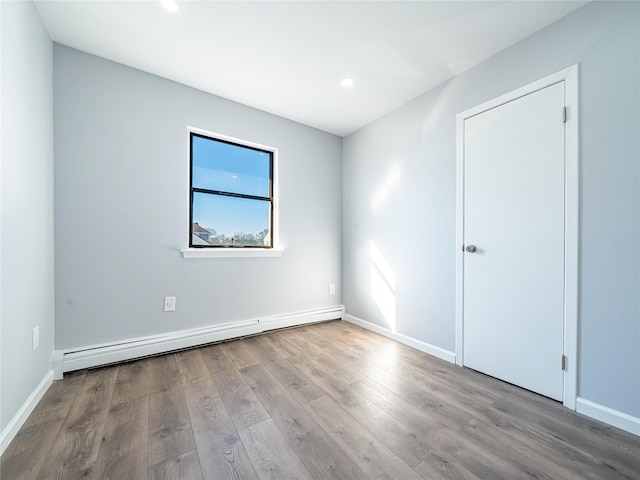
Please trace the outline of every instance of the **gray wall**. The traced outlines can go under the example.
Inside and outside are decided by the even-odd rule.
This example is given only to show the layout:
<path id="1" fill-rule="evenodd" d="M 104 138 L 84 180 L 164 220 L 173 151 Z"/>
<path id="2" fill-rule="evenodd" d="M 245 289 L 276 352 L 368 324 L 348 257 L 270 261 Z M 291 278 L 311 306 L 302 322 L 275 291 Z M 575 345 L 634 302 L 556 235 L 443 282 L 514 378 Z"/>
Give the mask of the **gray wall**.
<path id="1" fill-rule="evenodd" d="M 453 352 L 455 348 L 455 208 L 456 114 L 576 63 L 580 63 L 580 187 L 581 191 L 580 242 L 579 397 L 640 418 L 640 274 L 639 121 L 640 4 L 633 2 L 594 2 L 411 102 L 344 139 L 343 154 L 343 297 L 348 313 L 383 326 L 388 325 L 370 296 L 370 270 L 369 241 L 373 241 L 396 275 L 397 332 Z M 372 200 L 384 185 L 390 185 L 385 201 L 374 208 Z"/>
<path id="2" fill-rule="evenodd" d="M 2 107 L 1 130 L 1 254 L 0 259 L 1 281 L 1 353 L 0 364 L 1 390 L 0 429 L 4 429 L 49 370 L 54 336 L 53 161 L 52 43 L 32 2 L 0 2 L 2 59 L 1 98 Z M 40 329 L 40 348 L 32 351 L 31 332 L 37 325 Z"/>
<path id="3" fill-rule="evenodd" d="M 56 280 L 56 350 L 279 314 L 300 312 L 341 304 L 341 138 L 197 90 L 56 44 L 54 48 Z M 183 259 L 179 251 L 188 245 L 189 186 L 188 125 L 279 148 L 280 239 L 285 251 L 281 258 L 243 258 Z M 177 311 L 172 313 L 162 312 L 163 296 L 177 296 Z M 328 283 L 336 283 L 338 294 L 330 297 Z"/>

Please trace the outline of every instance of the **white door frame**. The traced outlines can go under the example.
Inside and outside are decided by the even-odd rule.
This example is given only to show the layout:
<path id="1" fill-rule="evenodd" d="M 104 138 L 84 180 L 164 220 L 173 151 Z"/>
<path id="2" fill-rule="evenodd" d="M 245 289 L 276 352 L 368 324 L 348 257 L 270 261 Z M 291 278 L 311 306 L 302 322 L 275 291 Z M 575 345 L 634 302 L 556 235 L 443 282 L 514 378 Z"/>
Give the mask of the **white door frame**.
<path id="1" fill-rule="evenodd" d="M 464 260 L 463 249 L 464 227 L 464 127 L 466 119 L 526 95 L 563 81 L 565 85 L 565 105 L 567 109 L 565 131 L 565 263 L 564 330 L 564 354 L 567 359 L 564 375 L 563 405 L 571 409 L 576 410 L 578 364 L 577 359 L 578 316 L 579 232 L 578 228 L 579 214 L 579 156 L 578 65 L 574 65 L 561 71 L 458 114 L 456 118 L 457 123 L 456 196 L 456 308 L 455 318 L 456 332 L 455 344 L 457 365 L 463 366 L 463 314 L 463 300 Z M 558 112 L 559 118 L 562 112 Z"/>

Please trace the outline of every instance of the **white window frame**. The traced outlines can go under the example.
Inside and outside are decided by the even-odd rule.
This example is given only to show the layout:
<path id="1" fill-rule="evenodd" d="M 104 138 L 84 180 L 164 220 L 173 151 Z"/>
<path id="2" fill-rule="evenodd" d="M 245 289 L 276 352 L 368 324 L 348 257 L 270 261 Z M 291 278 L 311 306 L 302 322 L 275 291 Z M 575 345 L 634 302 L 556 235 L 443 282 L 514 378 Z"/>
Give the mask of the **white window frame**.
<path id="1" fill-rule="evenodd" d="M 272 233 L 273 244 L 272 248 L 254 248 L 250 247 L 238 248 L 193 248 L 187 247 L 181 250 L 183 258 L 219 258 L 248 257 L 278 257 L 282 255 L 282 250 L 279 243 L 279 224 L 278 175 L 278 149 L 273 147 L 260 144 L 214 132 L 209 131 L 194 127 L 188 126 L 188 138 L 191 138 L 191 133 L 206 136 L 218 140 L 229 142 L 248 147 L 267 151 L 272 153 L 272 196 L 273 200 Z M 190 232 L 190 219 L 187 211 L 187 218 L 185 232 Z M 187 158 L 190 158 L 190 142 L 187 142 Z M 185 162 L 188 170 L 187 179 L 191 175 L 189 162 Z M 184 238 L 188 238 L 187 234 Z"/>

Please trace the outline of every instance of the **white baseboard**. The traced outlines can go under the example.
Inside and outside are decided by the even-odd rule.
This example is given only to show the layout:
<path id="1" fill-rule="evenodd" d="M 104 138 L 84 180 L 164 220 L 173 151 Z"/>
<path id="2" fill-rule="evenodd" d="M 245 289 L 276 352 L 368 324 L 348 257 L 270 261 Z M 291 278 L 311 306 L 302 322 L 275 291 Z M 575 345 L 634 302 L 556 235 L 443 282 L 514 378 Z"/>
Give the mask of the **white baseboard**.
<path id="1" fill-rule="evenodd" d="M 576 399 L 576 411 L 590 417 L 621 429 L 636 435 L 640 436 L 640 419 L 624 413 L 579 397 Z"/>
<path id="2" fill-rule="evenodd" d="M 340 305 L 324 309 L 263 318 L 201 328 L 171 332 L 164 334 L 137 338 L 114 342 L 71 349 L 54 351 L 52 357 L 52 367 L 55 379 L 61 379 L 64 373 L 77 370 L 105 365 L 197 346 L 257 334 L 276 329 L 343 318 L 344 306 Z"/>
<path id="3" fill-rule="evenodd" d="M 38 403 L 42 398 L 52 383 L 54 377 L 52 371 L 49 371 L 40 382 L 29 396 L 22 406 L 3 430 L 0 435 L 0 455 L 2 455 L 35 408 Z"/>
<path id="4" fill-rule="evenodd" d="M 455 353 L 427 343 L 418 340 L 400 333 L 394 332 L 389 329 L 348 314 L 343 315 L 344 320 L 387 337 L 431 355 L 451 363 L 455 363 Z"/>

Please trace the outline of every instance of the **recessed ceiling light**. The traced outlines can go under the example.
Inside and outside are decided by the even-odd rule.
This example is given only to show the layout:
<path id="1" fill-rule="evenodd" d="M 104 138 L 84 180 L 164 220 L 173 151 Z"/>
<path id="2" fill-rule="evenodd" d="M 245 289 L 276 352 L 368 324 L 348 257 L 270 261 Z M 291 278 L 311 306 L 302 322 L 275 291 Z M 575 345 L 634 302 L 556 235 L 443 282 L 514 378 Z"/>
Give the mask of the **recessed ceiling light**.
<path id="1" fill-rule="evenodd" d="M 354 80 L 351 78 L 346 78 L 341 81 L 343 87 L 348 88 L 352 87 L 354 84 Z"/>
<path id="2" fill-rule="evenodd" d="M 160 0 L 160 2 L 164 8 L 170 11 L 174 12 L 178 10 L 178 4 L 177 0 Z"/>

